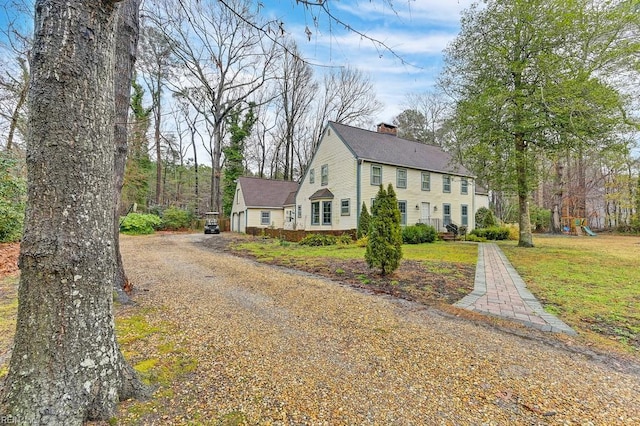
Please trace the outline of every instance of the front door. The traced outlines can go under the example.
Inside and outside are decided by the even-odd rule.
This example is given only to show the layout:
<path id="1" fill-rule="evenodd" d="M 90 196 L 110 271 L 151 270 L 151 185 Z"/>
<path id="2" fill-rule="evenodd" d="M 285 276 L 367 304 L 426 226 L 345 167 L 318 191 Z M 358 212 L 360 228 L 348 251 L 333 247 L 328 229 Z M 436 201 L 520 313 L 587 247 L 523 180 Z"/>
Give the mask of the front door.
<path id="1" fill-rule="evenodd" d="M 426 224 L 430 224 L 430 203 L 428 202 L 422 202 L 421 213 L 421 218 L 420 222 Z"/>

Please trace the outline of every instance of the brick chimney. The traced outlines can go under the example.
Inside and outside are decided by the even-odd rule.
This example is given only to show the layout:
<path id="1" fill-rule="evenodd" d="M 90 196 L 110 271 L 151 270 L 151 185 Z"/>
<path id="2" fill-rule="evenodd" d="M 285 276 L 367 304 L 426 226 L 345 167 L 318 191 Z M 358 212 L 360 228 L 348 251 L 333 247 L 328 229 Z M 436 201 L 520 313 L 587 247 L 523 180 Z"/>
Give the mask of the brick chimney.
<path id="1" fill-rule="evenodd" d="M 383 123 L 379 123 L 377 126 L 377 131 L 378 133 L 389 134 L 395 136 L 397 136 L 397 126 L 395 126 L 391 124 Z"/>

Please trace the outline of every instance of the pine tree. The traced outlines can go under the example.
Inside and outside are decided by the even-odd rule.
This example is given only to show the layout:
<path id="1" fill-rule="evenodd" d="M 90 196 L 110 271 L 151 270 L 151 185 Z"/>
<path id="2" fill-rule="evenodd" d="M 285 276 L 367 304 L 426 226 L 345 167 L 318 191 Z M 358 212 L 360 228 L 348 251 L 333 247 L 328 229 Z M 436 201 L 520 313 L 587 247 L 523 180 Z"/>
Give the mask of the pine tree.
<path id="1" fill-rule="evenodd" d="M 369 229 L 370 225 L 371 217 L 366 206 L 365 202 L 363 202 L 358 224 L 357 235 L 357 239 L 367 236 L 369 233 Z"/>
<path id="2" fill-rule="evenodd" d="M 389 184 L 387 192 L 381 184 L 373 205 L 369 233 L 369 238 L 365 253 L 365 259 L 370 268 L 376 267 L 380 269 L 382 275 L 389 274 L 398 268 L 402 255 L 402 236 L 400 224 L 401 220 L 400 212 L 398 208 L 396 195 L 391 184 Z"/>

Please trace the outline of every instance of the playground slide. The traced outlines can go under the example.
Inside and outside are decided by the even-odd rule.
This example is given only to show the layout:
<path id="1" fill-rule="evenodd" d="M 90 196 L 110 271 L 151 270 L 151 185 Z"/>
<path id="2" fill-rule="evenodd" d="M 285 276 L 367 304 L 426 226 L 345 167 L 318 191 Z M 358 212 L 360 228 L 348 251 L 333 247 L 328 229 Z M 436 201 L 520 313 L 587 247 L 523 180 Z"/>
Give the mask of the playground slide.
<path id="1" fill-rule="evenodd" d="M 586 233 L 590 236 L 598 236 L 587 226 L 582 226 L 582 228 L 585 232 Z"/>

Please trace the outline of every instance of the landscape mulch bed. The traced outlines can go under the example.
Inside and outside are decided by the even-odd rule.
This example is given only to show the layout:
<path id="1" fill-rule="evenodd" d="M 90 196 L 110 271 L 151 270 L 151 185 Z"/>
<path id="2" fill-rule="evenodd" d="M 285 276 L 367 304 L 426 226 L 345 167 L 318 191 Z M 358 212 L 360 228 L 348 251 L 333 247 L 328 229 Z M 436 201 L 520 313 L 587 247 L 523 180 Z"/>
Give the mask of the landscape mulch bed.
<path id="1" fill-rule="evenodd" d="M 224 234 L 212 236 L 204 242 L 207 247 L 216 251 L 226 252 L 234 255 L 253 259 L 263 263 L 289 268 L 325 277 L 334 281 L 379 294 L 384 294 L 429 305 L 452 305 L 474 289 L 475 266 L 454 264 L 438 264 L 436 269 L 446 268 L 455 270 L 453 273 L 443 274 L 431 272 L 422 262 L 413 260 L 402 260 L 399 268 L 391 274 L 383 276 L 374 269 L 369 268 L 364 259 L 340 259 L 328 257 L 321 259 L 272 258 L 267 260 L 259 258 L 249 251 L 238 248 L 239 244 L 247 241 L 269 243 L 268 239 L 243 235 Z"/>

